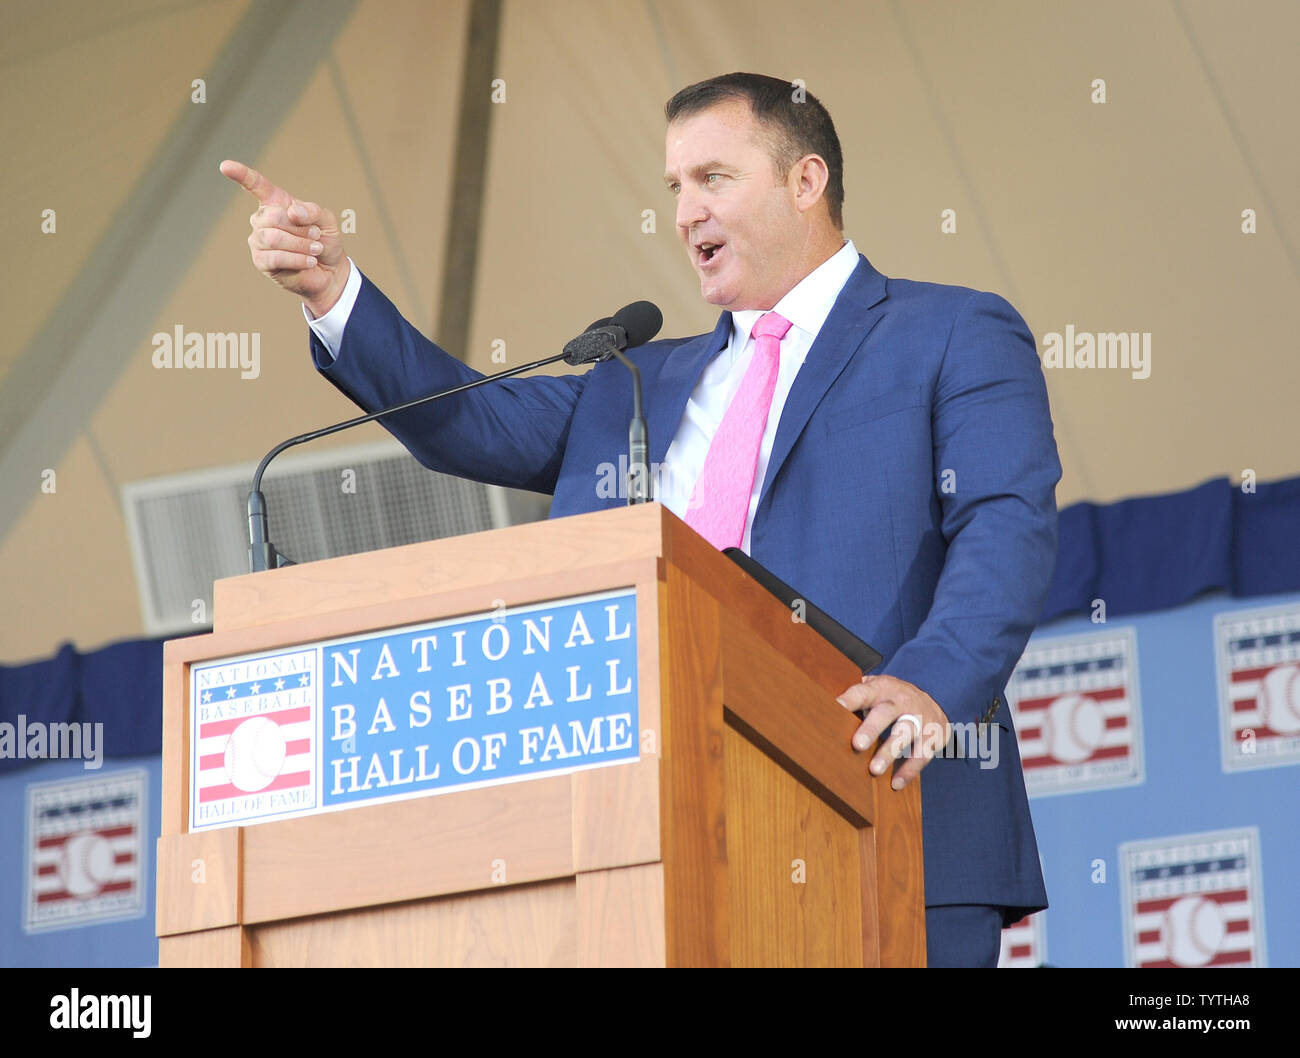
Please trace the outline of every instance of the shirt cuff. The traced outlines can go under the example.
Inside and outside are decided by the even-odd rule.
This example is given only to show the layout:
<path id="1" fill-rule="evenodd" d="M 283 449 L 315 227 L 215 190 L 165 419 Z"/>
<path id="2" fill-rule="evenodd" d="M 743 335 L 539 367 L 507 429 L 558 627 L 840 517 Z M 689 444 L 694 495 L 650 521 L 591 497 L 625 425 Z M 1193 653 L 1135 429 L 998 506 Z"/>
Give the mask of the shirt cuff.
<path id="1" fill-rule="evenodd" d="M 336 303 L 329 311 L 319 318 L 313 318 L 304 303 L 302 309 L 305 319 L 329 355 L 331 361 L 337 358 L 342 342 L 343 334 L 361 287 L 361 273 L 349 256 L 349 276 L 342 294 Z"/>

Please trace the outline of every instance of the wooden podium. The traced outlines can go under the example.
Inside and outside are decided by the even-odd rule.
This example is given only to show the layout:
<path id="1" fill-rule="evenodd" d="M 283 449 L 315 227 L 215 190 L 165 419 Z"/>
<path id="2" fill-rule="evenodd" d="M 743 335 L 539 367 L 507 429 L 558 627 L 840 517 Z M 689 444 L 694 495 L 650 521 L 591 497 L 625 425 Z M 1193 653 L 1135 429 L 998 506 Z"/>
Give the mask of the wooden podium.
<path id="1" fill-rule="evenodd" d="M 925 936 L 919 782 L 898 793 L 867 771 L 868 756 L 849 747 L 857 722 L 834 698 L 860 677 L 854 666 L 731 562 L 658 504 L 652 503 L 313 563 L 216 582 L 214 632 L 166 643 L 162 821 L 157 863 L 157 929 L 163 966 L 445 965 L 640 966 L 924 966 Z M 635 590 L 640 742 L 636 761 L 388 803 L 229 828 L 189 831 L 190 666 L 213 659 L 620 588 Z"/>

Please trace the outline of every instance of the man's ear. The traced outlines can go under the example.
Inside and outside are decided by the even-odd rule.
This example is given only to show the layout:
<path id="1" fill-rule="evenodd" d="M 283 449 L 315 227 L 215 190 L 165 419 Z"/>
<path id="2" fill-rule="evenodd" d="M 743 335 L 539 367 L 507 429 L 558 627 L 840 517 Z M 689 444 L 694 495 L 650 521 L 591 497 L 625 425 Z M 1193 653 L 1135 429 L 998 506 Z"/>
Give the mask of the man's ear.
<path id="1" fill-rule="evenodd" d="M 829 171 L 825 160 L 818 154 L 809 154 L 798 160 L 792 168 L 789 177 L 790 187 L 795 196 L 796 208 L 801 212 L 806 212 L 823 199 L 829 180 Z"/>

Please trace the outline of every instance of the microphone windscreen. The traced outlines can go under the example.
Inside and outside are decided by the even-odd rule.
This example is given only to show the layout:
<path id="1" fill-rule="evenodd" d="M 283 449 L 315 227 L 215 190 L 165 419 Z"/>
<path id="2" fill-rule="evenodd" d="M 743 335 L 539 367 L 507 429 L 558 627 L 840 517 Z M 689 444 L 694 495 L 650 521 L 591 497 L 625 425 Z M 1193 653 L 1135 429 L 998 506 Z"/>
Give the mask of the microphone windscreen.
<path id="1" fill-rule="evenodd" d="M 610 325 L 592 330 L 588 330 L 570 340 L 564 347 L 563 355 L 566 362 L 574 366 L 579 366 L 609 359 L 624 333 L 622 329 Z"/>
<path id="2" fill-rule="evenodd" d="M 660 309 L 649 301 L 639 301 L 628 305 L 619 310 L 613 318 L 613 323 L 623 328 L 627 335 L 627 347 L 632 348 L 643 344 L 654 338 L 662 327 L 663 319 Z"/>

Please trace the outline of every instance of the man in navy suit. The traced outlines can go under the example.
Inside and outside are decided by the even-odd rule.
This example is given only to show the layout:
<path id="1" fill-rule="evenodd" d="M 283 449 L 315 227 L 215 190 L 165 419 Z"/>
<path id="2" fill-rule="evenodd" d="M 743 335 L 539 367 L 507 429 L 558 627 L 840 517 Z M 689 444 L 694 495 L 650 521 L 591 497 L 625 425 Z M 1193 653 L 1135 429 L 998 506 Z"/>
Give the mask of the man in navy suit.
<path id="1" fill-rule="evenodd" d="M 842 235 L 842 153 L 831 119 L 817 99 L 781 80 L 736 73 L 685 88 L 667 104 L 666 182 L 677 203 L 676 228 L 708 302 L 725 310 L 712 334 L 652 343 L 632 353 L 644 376 L 652 462 L 660 465 L 658 498 L 719 546 L 735 543 L 883 653 L 885 662 L 838 699 L 866 717 L 852 740 L 877 775 L 893 765 L 896 790 L 927 769 L 922 791 L 929 964 L 996 965 L 1001 927 L 1047 904 L 1012 723 L 1003 689 L 1039 614 L 1054 567 L 1056 539 L 1054 488 L 1060 474 L 1043 377 L 1032 335 L 1004 299 L 972 290 L 885 278 Z M 442 472 L 553 494 L 552 517 L 623 504 L 605 485 L 626 444 L 631 385 L 623 366 L 606 362 L 581 375 L 510 379 L 386 421 L 423 464 Z M 358 404 L 372 410 L 480 376 L 421 336 L 346 257 L 332 213 L 282 191 L 239 162 L 225 162 L 221 170 L 260 200 L 249 242 L 257 268 L 303 299 L 317 369 Z M 731 494 L 733 527 L 716 530 L 709 517 Z M 965 733 L 965 754 L 952 754 L 952 731 Z"/>

